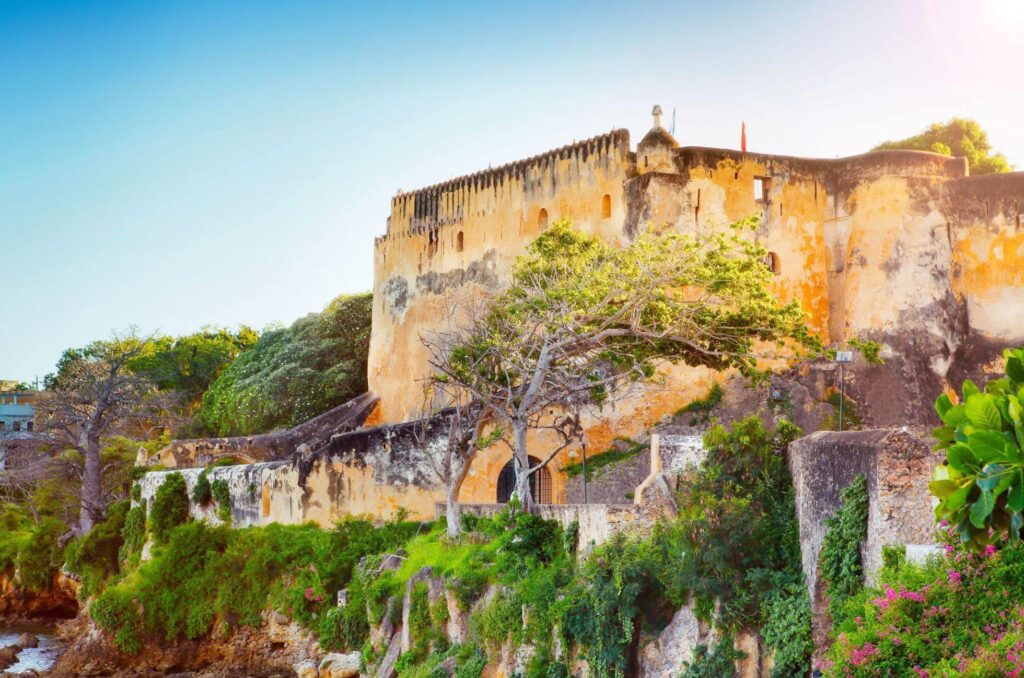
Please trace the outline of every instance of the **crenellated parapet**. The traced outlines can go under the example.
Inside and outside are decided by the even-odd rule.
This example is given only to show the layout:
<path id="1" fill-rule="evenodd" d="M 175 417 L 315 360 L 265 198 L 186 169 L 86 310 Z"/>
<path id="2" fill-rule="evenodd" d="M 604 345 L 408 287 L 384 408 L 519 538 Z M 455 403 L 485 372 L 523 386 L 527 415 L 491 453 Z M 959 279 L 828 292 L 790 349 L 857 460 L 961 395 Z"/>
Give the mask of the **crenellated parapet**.
<path id="1" fill-rule="evenodd" d="M 619 129 L 515 162 L 456 178 L 409 192 L 400 192 L 392 200 L 386 238 L 425 233 L 446 226 L 462 224 L 473 211 L 480 212 L 486 204 L 493 204 L 517 191 L 527 195 L 546 192 L 553 193 L 585 179 L 592 170 L 607 170 L 613 165 L 621 165 L 624 172 L 630 163 L 630 143 L 628 130 Z"/>

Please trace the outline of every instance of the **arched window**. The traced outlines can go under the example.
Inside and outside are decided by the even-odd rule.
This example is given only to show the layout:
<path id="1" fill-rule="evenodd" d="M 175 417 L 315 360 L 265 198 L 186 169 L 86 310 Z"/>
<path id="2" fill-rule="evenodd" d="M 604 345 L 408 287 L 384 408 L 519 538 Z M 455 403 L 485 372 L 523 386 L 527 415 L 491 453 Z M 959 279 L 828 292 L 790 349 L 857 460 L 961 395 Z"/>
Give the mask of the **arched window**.
<path id="1" fill-rule="evenodd" d="M 530 476 L 530 484 L 531 494 L 536 503 L 548 504 L 552 503 L 552 481 L 550 472 L 546 466 Z M 497 485 L 497 503 L 503 504 L 509 502 L 515 487 L 515 462 L 513 458 L 504 466 L 499 474 Z M 542 461 L 530 455 L 529 460 L 531 467 L 539 465 Z"/>
<path id="2" fill-rule="evenodd" d="M 538 215 L 538 227 L 543 229 L 548 227 L 548 213 L 546 209 L 542 208 Z"/>
<path id="3" fill-rule="evenodd" d="M 459 231 L 456 236 L 456 241 L 455 246 L 456 252 L 462 252 L 464 247 L 464 235 L 462 231 Z"/>
<path id="4" fill-rule="evenodd" d="M 602 199 L 602 218 L 610 218 L 612 213 L 611 202 L 611 197 L 609 194 L 605 194 Z"/>
<path id="5" fill-rule="evenodd" d="M 780 267 L 780 260 L 778 254 L 774 252 L 769 252 L 765 255 L 764 264 L 769 271 L 776 275 L 780 275 L 781 272 Z"/>

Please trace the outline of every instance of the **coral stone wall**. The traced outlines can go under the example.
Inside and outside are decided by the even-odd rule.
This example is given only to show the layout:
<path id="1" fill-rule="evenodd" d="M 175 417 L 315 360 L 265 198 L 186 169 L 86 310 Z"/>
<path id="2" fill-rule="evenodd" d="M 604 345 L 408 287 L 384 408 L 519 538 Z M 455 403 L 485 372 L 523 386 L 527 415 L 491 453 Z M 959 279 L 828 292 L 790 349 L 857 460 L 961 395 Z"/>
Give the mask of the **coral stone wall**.
<path id="1" fill-rule="evenodd" d="M 839 493 L 861 473 L 866 477 L 868 494 L 868 534 L 863 553 L 867 572 L 874 572 L 880 567 L 882 547 L 895 544 L 935 544 L 935 524 L 928 484 L 935 466 L 943 456 L 932 452 L 927 442 L 907 432 L 899 430 L 867 430 L 844 432 L 819 431 L 793 442 L 787 453 L 795 490 L 801 542 L 802 563 L 812 600 L 817 600 L 817 562 L 826 529 L 825 522 L 839 509 Z"/>
<path id="2" fill-rule="evenodd" d="M 482 295 L 500 289 L 514 260 L 547 223 L 561 217 L 571 217 L 583 230 L 620 244 L 635 236 L 646 223 L 700 232 L 760 213 L 758 228 L 750 234 L 767 248 L 775 274 L 773 289 L 782 302 L 798 301 L 807 313 L 810 325 L 828 343 L 871 338 L 884 344 L 885 368 L 867 367 L 851 376 L 850 389 L 865 421 L 878 426 L 931 421 L 929 402 L 934 394 L 967 376 L 983 379 L 1005 345 L 1023 342 L 1024 260 L 1024 174 L 969 178 L 965 159 L 911 151 L 883 151 L 830 161 L 698 147 L 680 147 L 666 131 L 655 127 L 631 154 L 627 132 L 619 131 L 516 164 L 395 197 L 386 235 L 377 242 L 373 333 L 369 366 L 371 389 L 382 397 L 381 420 L 392 423 L 416 417 L 423 409 L 422 379 L 428 370 L 420 335 L 453 323 L 445 308 L 457 295 Z M 649 425 L 701 394 L 690 385 L 714 378 L 682 367 L 671 369 L 658 392 L 643 393 L 642 417 L 607 414 L 601 423 L 623 436 Z"/>

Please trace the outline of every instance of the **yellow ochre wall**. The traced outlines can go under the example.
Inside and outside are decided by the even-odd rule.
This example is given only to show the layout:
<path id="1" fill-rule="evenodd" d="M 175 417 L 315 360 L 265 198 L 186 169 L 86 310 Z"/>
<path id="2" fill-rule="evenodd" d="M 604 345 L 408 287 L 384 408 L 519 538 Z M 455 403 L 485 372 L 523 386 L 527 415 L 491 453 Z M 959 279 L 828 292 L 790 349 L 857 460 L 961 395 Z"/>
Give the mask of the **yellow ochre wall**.
<path id="1" fill-rule="evenodd" d="M 948 383 L 955 356 L 976 341 L 963 334 L 1003 343 L 1024 340 L 1024 235 L 1019 210 L 1024 198 L 1024 174 L 981 179 L 967 178 L 965 161 L 929 153 L 881 152 L 834 160 L 816 160 L 678 145 L 663 131 L 648 135 L 633 154 L 627 132 L 620 130 L 514 164 L 394 197 L 386 235 L 376 240 L 373 324 L 369 363 L 369 390 L 381 397 L 380 423 L 396 423 L 424 416 L 423 381 L 429 368 L 420 335 L 449 325 L 445 311 L 454 295 L 473 293 L 486 294 L 500 289 L 515 258 L 544 227 L 540 212 L 546 210 L 548 224 L 567 216 L 581 229 L 615 243 L 625 243 L 648 223 L 683 228 L 714 228 L 757 213 L 762 215 L 754 236 L 776 255 L 779 265 L 773 287 L 781 301 L 799 300 L 812 326 L 829 343 L 856 337 L 881 340 L 890 359 L 888 372 L 865 372 L 889 391 L 892 402 L 879 401 L 879 423 L 911 421 L 930 389 Z M 682 367 L 665 368 L 661 381 L 587 424 L 591 453 L 605 449 L 616 436 L 633 436 L 705 393 L 723 375 Z M 494 501 L 495 480 L 511 453 L 501 444 L 479 456 L 461 493 L 464 501 Z M 564 501 L 564 475 L 554 472 L 554 501 Z M 768 179 L 765 200 L 755 200 L 754 180 Z M 537 438 L 530 453 L 540 457 L 551 443 Z M 611 215 L 602 215 L 603 196 L 610 196 Z M 556 470 L 571 460 L 571 451 L 552 464 Z M 914 350 L 926 357 L 911 360 Z"/>

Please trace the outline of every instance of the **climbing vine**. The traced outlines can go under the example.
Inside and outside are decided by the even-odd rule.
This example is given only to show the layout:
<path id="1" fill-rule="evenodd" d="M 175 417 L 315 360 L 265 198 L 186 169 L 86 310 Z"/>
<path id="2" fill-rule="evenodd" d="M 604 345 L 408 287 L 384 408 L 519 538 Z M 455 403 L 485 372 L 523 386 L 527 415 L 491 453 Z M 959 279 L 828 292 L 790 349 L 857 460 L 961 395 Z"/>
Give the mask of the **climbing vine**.
<path id="1" fill-rule="evenodd" d="M 819 571 L 821 575 L 821 585 L 825 586 L 830 599 L 829 612 L 834 622 L 839 624 L 846 601 L 858 593 L 863 585 L 863 565 L 861 553 L 861 544 L 867 536 L 868 502 L 866 479 L 863 474 L 857 476 L 840 494 L 841 506 L 835 515 L 826 521 L 826 532 L 819 557 Z"/>

